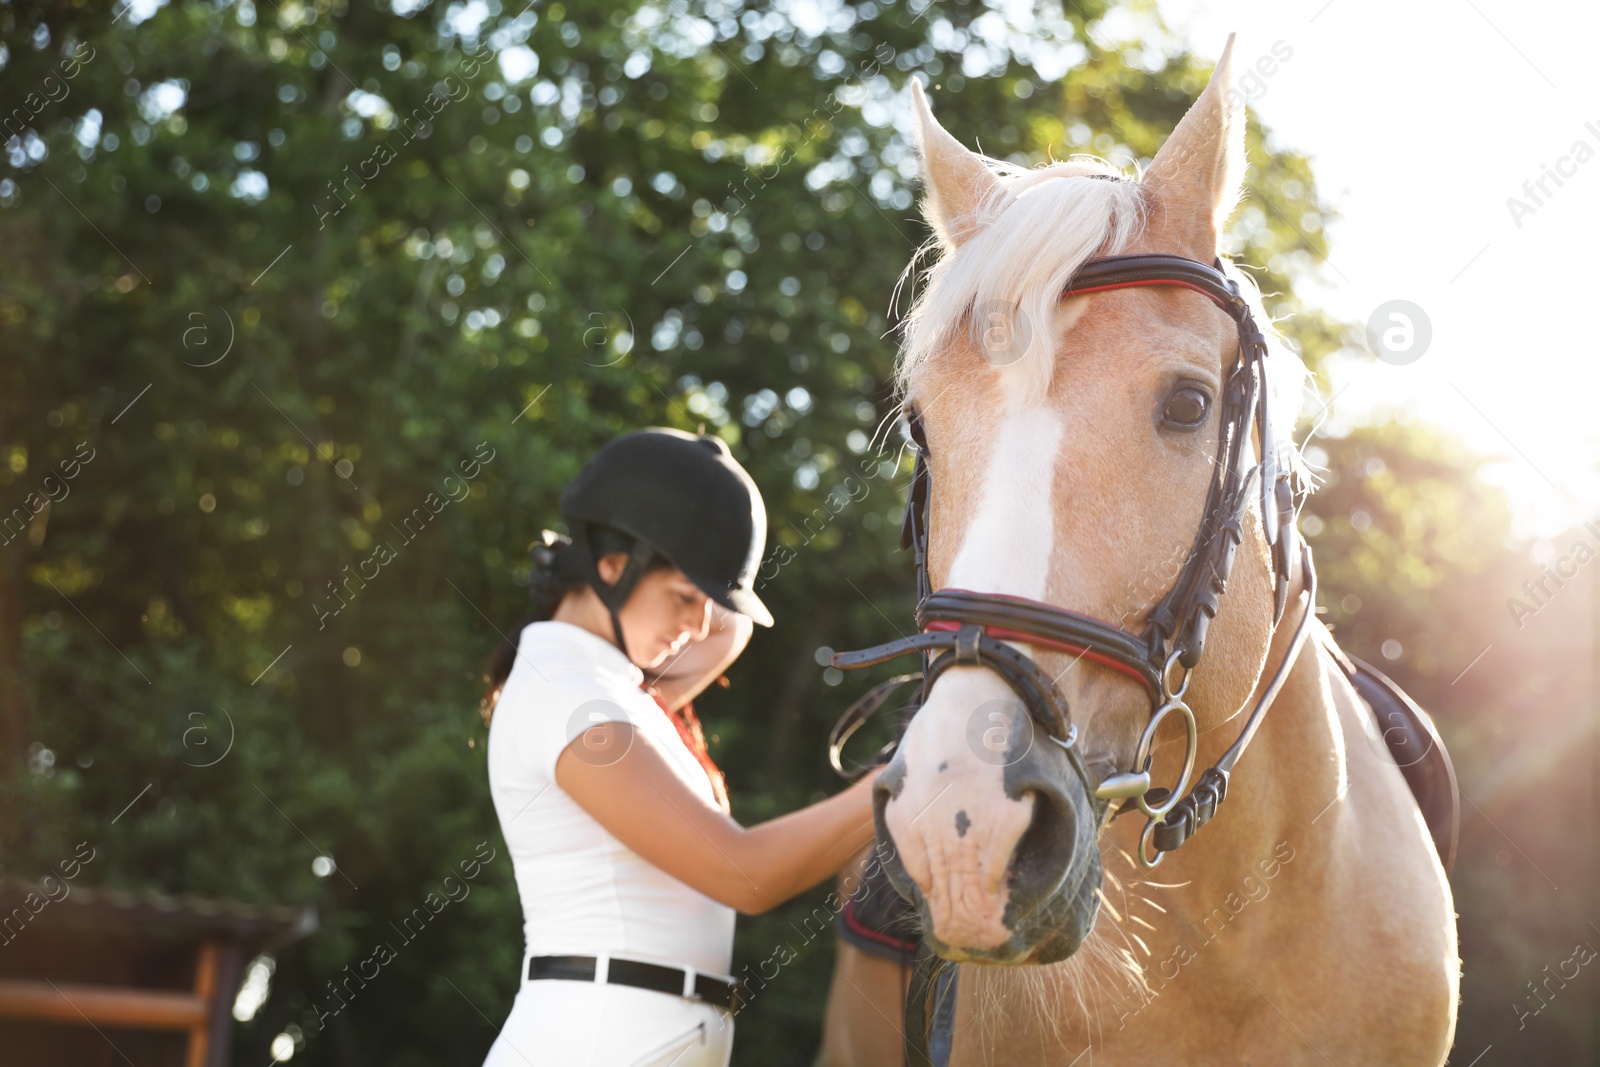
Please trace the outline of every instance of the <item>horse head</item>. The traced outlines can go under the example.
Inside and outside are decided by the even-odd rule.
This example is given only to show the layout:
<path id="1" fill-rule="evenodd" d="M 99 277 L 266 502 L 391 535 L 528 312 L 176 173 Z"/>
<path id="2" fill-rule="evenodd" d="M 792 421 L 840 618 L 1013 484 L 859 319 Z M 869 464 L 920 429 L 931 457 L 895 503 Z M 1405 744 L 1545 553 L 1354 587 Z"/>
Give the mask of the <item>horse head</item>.
<path id="1" fill-rule="evenodd" d="M 1240 326 L 1203 294 L 1167 284 L 1061 297 L 1067 282 L 1088 258 L 1163 252 L 1210 264 L 1219 257 L 1221 230 L 1236 204 L 1244 164 L 1243 115 L 1230 88 L 1231 38 L 1208 85 L 1140 178 L 1124 176 L 1100 160 L 1079 159 L 1028 170 L 974 154 L 938 125 L 919 86 L 912 93 L 925 185 L 922 203 L 939 255 L 907 320 L 898 378 L 925 444 L 930 484 L 927 569 L 931 587 L 1026 598 L 1087 615 L 1136 633 L 1182 571 L 1203 521 L 1219 455 L 1223 390 L 1240 355 Z M 1042 730 L 1002 675 L 980 666 L 953 666 L 939 674 L 876 785 L 875 817 L 879 838 L 893 843 L 890 878 L 920 909 L 925 938 L 945 958 L 1006 964 L 1054 962 L 1075 954 L 1092 931 L 1102 900 L 1102 852 L 1127 822 L 1107 831 L 1107 803 L 1089 785 L 1131 767 L 1154 706 L 1147 684 L 1103 658 L 1019 642 L 1012 645 L 1054 680 L 1076 728 L 1076 755 Z M 1186 697 L 1201 735 L 1238 715 L 1261 680 L 1274 630 L 1274 565 L 1259 494 L 1244 520 L 1236 558 L 1201 658 L 1186 675 Z M 1156 735 L 1151 776 L 1158 785 L 1177 780 L 1185 749 L 1170 724 Z M 1285 353 L 1271 382 L 1279 398 L 1292 398 L 1303 382 L 1304 367 Z M 1264 323 L 1253 284 L 1224 267 Z"/>

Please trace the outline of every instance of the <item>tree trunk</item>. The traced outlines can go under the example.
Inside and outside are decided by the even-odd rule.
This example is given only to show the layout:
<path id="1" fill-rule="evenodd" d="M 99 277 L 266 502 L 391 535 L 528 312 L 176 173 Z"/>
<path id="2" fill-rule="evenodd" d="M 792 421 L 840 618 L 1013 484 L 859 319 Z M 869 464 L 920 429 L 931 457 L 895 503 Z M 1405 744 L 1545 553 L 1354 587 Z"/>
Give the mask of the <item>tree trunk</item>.
<path id="1" fill-rule="evenodd" d="M 15 543 L 0 552 L 0 777 L 20 773 L 24 765 L 31 732 L 31 716 L 23 674 L 21 589 L 19 574 L 24 558 L 25 546 Z"/>

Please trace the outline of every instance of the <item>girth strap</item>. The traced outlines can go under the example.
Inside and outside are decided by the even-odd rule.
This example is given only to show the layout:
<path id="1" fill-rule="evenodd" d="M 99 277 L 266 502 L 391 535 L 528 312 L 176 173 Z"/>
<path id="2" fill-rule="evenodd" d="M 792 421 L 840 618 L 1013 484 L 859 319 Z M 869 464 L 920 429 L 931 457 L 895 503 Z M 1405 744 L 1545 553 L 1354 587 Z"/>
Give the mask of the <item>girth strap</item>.
<path id="1" fill-rule="evenodd" d="M 948 1067 L 953 1036 L 953 1020 L 957 987 L 958 965 L 935 955 L 925 940 L 920 940 L 915 958 L 904 1010 L 904 1054 L 907 1067 Z"/>

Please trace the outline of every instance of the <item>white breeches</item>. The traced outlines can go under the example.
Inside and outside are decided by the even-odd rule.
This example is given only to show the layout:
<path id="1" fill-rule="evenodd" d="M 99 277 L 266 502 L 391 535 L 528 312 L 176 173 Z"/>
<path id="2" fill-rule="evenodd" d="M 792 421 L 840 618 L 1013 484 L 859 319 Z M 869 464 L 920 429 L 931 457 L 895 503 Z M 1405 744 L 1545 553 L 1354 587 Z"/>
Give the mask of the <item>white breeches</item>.
<path id="1" fill-rule="evenodd" d="M 483 1067 L 727 1067 L 731 1055 L 734 1021 L 732 1014 L 720 1007 L 671 994 L 622 985 L 557 979 L 524 980 L 506 1022 Z"/>

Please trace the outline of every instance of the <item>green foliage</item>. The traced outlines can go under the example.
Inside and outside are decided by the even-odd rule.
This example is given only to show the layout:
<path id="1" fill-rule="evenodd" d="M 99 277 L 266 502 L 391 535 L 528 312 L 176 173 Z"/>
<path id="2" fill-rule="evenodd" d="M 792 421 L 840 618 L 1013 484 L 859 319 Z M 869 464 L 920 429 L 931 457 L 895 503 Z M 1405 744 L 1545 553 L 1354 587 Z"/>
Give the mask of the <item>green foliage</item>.
<path id="1" fill-rule="evenodd" d="M 1466 617 L 1477 625 L 1439 627 L 1430 620 L 1442 600 L 1465 589 L 1475 598 L 1483 594 L 1477 581 L 1502 564 L 1512 535 L 1509 505 L 1504 494 L 1479 480 L 1483 463 L 1457 443 L 1422 427 L 1391 424 L 1356 429 L 1344 438 L 1313 440 L 1306 448 L 1307 458 L 1319 471 L 1317 488 L 1302 510 L 1301 527 L 1316 552 L 1329 624 L 1342 644 L 1369 658 L 1380 655 L 1384 640 L 1397 641 L 1401 650 L 1390 660 L 1403 657 L 1416 678 L 1453 677 L 1483 645 L 1497 618 L 1482 610 Z"/>
<path id="2" fill-rule="evenodd" d="M 1462 797 L 1459 856 L 1452 876 L 1465 964 L 1456 1050 L 1470 1058 L 1487 1045 L 1510 1049 L 1519 1062 L 1586 1063 L 1592 1050 L 1592 1012 L 1577 986 L 1564 996 L 1552 978 L 1580 941 L 1592 945 L 1593 853 L 1573 843 L 1593 840 L 1593 728 L 1596 580 L 1593 562 L 1529 595 L 1527 585 L 1551 573 L 1536 560 L 1581 559 L 1600 550 L 1600 527 L 1576 529 L 1533 547 L 1514 542 L 1506 494 L 1480 479 L 1484 461 L 1436 432 L 1400 423 L 1360 428 L 1341 438 L 1315 440 L 1306 453 L 1323 470 L 1320 487 L 1302 511 L 1301 528 L 1315 550 L 1325 617 L 1341 647 L 1391 676 L 1433 716 L 1454 763 Z M 1568 819 L 1550 820 L 1552 809 L 1568 813 Z M 1513 600 L 1536 612 L 1511 611 Z"/>

